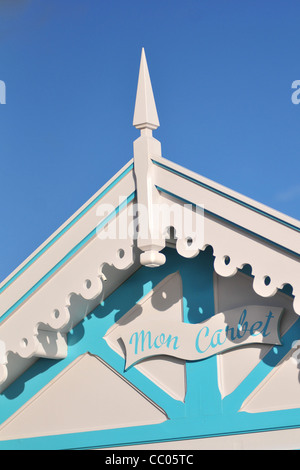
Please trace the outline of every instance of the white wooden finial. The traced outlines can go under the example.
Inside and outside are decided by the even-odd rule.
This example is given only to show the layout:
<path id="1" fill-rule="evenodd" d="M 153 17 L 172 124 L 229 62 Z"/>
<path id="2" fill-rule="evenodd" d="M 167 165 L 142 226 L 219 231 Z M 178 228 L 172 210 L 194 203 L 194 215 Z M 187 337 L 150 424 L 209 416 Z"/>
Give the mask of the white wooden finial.
<path id="1" fill-rule="evenodd" d="M 164 264 L 166 260 L 165 255 L 159 252 L 165 247 L 165 241 L 163 237 L 159 232 L 157 235 L 157 223 L 154 214 L 155 211 L 154 206 L 159 196 L 158 191 L 154 183 L 153 176 L 154 172 L 152 158 L 158 160 L 161 156 L 161 145 L 159 141 L 152 136 L 152 131 L 159 126 L 159 122 L 150 79 L 144 48 L 142 50 L 138 82 L 134 115 L 133 124 L 136 128 L 141 130 L 141 134 L 134 142 L 134 169 L 136 180 L 137 200 L 140 207 L 146 208 L 147 214 L 147 225 L 143 230 L 139 231 L 137 242 L 138 247 L 141 249 L 140 260 L 142 265 L 154 267 Z"/>
<path id="2" fill-rule="evenodd" d="M 133 122 L 133 126 L 134 126 L 138 129 L 156 129 L 160 125 L 156 108 L 152 87 L 148 68 L 144 48 L 142 48 L 137 91 L 136 98 Z"/>

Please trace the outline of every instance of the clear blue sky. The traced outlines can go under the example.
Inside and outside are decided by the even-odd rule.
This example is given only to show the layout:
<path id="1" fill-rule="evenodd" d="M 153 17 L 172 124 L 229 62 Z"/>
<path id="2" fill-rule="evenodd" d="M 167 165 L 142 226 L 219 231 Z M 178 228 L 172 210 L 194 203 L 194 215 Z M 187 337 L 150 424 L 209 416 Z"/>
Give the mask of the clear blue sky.
<path id="1" fill-rule="evenodd" d="M 163 156 L 211 179 L 300 220 L 300 106 L 292 103 L 292 82 L 300 79 L 300 0 L 4 0 L 0 1 L 0 79 L 6 83 L 6 105 L 0 105 L 0 157 L 1 161 L 0 186 L 0 281 L 6 277 L 132 157 L 132 143 L 139 133 L 132 126 L 132 122 L 141 48 L 145 49 L 161 126 L 154 134 L 162 143 Z"/>

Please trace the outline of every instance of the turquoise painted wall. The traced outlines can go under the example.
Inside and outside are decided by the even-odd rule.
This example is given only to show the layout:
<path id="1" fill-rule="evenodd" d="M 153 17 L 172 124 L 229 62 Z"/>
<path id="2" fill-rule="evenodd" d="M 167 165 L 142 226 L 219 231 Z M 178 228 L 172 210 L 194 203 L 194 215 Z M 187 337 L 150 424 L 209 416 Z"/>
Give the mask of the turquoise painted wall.
<path id="1" fill-rule="evenodd" d="M 283 338 L 283 346 L 272 350 L 232 394 L 222 400 L 218 389 L 216 356 L 197 362 L 187 362 L 187 391 L 185 403 L 177 401 L 172 398 L 133 367 L 124 373 L 124 359 L 110 349 L 103 337 L 109 328 L 166 276 L 179 270 L 183 284 L 184 322 L 199 323 L 214 314 L 213 272 L 213 256 L 210 249 L 200 253 L 196 258 L 186 259 L 179 256 L 175 250 L 166 249 L 167 263 L 156 269 L 142 268 L 128 279 L 123 285 L 100 305 L 68 334 L 68 358 L 58 361 L 41 359 L 8 388 L 0 397 L 0 418 L 1 424 L 76 358 L 87 351 L 99 356 L 168 413 L 169 420 L 161 424 L 127 428 L 9 441 L 0 443 L 0 448 L 51 449 L 82 448 L 101 447 L 192 438 L 288 427 L 300 427 L 300 410 L 292 410 L 251 414 L 238 411 L 244 400 L 287 352 L 290 348 L 293 340 L 299 338 L 299 320 Z"/>

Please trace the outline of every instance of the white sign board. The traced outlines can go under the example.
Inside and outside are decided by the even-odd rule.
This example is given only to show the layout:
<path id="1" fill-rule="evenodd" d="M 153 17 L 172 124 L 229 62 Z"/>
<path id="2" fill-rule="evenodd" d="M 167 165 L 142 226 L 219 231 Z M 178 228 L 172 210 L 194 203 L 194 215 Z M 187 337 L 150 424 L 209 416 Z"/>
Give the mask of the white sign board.
<path id="1" fill-rule="evenodd" d="M 120 338 L 124 344 L 126 353 L 126 362 L 125 369 L 149 357 L 165 355 L 191 361 L 201 360 L 230 349 L 251 344 L 267 344 L 280 345 L 279 328 L 279 322 L 283 309 L 275 307 L 257 306 L 246 306 L 219 313 L 199 324 L 191 324 L 175 321 L 173 322 L 149 318 L 145 319 L 139 318 L 120 327 Z"/>

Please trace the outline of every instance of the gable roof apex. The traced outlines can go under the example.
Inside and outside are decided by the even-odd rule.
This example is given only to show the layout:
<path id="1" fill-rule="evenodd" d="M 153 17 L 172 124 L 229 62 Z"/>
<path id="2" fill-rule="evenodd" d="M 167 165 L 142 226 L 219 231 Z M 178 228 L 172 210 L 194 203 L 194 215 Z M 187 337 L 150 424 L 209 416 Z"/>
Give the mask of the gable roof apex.
<path id="1" fill-rule="evenodd" d="M 166 257 L 163 251 L 166 246 L 173 246 L 182 257 L 193 258 L 208 247 L 213 247 L 214 269 L 219 276 L 231 277 L 246 265 L 250 265 L 254 292 L 263 297 L 270 297 L 287 285 L 291 285 L 294 299 L 293 308 L 300 316 L 300 223 L 295 220 L 182 167 L 162 157 L 160 142 L 151 135 L 159 123 L 144 48 L 141 59 L 134 120 L 134 124 L 142 133 L 133 143 L 134 157 L 30 257 L 0 285 L 0 389 L 3 390 L 39 357 L 59 359 L 67 355 L 67 341 L 66 334 L 142 265 L 154 268 L 165 263 Z M 182 209 L 185 205 L 189 205 L 188 214 L 194 218 L 188 228 L 184 217 L 165 220 L 157 217 L 157 211 L 163 206 L 172 209 Z M 98 235 L 113 223 L 120 223 L 127 232 L 128 237 L 102 238 Z M 137 207 L 124 222 L 122 209 L 130 209 L 137 203 Z M 109 213 L 102 211 L 105 206 L 110 208 Z M 135 227 L 131 232 L 127 227 Z"/>

